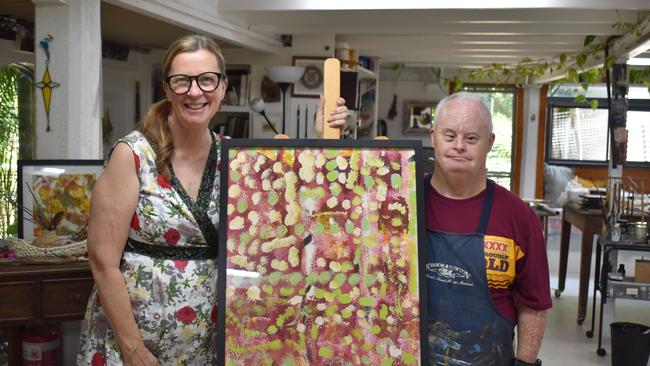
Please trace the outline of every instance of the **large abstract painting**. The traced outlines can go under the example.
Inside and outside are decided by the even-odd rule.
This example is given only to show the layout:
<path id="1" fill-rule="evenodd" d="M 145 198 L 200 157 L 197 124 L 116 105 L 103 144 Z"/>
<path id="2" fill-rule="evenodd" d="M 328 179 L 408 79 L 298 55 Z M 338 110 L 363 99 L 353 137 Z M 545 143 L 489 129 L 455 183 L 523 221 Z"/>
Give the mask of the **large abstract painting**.
<path id="1" fill-rule="evenodd" d="M 422 235 L 422 178 L 419 174 L 420 141 L 353 141 L 293 140 L 229 140 L 224 142 L 222 153 L 222 196 L 220 234 L 219 297 L 219 356 L 223 365 L 419 365 L 422 359 L 421 330 L 423 289 L 421 283 L 418 237 Z"/>

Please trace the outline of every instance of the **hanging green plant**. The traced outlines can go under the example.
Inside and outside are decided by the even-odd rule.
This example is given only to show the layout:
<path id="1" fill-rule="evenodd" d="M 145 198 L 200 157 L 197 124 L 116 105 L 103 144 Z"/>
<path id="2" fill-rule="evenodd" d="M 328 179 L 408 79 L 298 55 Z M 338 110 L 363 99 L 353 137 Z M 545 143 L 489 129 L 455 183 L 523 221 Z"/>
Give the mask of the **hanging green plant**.
<path id="1" fill-rule="evenodd" d="M 549 73 L 560 73 L 564 76 L 550 83 L 551 87 L 567 83 L 581 84 L 582 93 L 576 97 L 576 102 L 585 102 L 589 86 L 602 81 L 606 71 L 612 68 L 618 58 L 622 54 L 610 54 L 605 59 L 604 52 L 609 40 L 593 35 L 588 35 L 584 38 L 582 51 L 574 53 L 561 53 L 555 56 L 550 60 L 545 59 L 533 60 L 529 58 L 524 58 L 515 64 L 506 64 L 494 63 L 474 70 L 461 70 L 451 78 L 444 78 L 445 84 L 453 83 L 453 92 L 461 89 L 465 82 L 474 83 L 488 80 L 497 84 L 513 84 L 519 86 L 527 84 L 532 80 L 539 78 Z M 646 34 L 650 25 L 650 14 L 639 14 L 634 23 L 624 21 L 621 13 L 617 11 L 618 21 L 611 27 L 622 33 L 634 35 L 637 40 Z M 631 69 L 629 78 L 630 84 L 647 86 L 650 93 L 650 66 L 640 69 Z M 593 62 L 604 59 L 601 67 L 589 67 Z M 598 102 L 594 100 L 589 102 L 592 108 L 598 108 Z"/>

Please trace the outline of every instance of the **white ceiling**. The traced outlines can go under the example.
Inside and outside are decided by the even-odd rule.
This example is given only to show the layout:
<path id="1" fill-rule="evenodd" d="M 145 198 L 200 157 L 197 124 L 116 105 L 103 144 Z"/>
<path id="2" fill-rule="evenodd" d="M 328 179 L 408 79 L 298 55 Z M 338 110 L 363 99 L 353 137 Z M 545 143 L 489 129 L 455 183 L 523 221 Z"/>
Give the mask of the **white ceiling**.
<path id="1" fill-rule="evenodd" d="M 631 22 L 650 13 L 650 0 L 535 0 L 523 1 L 456 0 L 452 3 L 429 0 L 370 0 L 193 0 L 208 4 L 214 3 L 223 18 L 231 17 L 254 33 L 278 38 L 282 34 L 303 35 L 334 34 L 337 42 L 346 42 L 363 55 L 379 57 L 383 63 L 399 62 L 447 67 L 474 67 L 494 63 L 515 63 L 526 57 L 533 59 L 549 59 L 561 53 L 573 53 L 582 49 L 585 36 L 595 35 L 602 39 L 621 34 L 611 26 L 620 19 Z M 102 30 L 104 39 L 136 46 L 165 48 L 173 39 L 192 30 L 157 19 L 102 1 Z M 33 4 L 28 0 L 0 0 L 0 13 L 28 19 L 33 17 Z M 222 42 L 226 48 L 241 42 L 226 39 Z M 645 29 L 645 40 L 649 39 L 650 29 Z M 112 0 L 116 4 L 133 0 Z"/>

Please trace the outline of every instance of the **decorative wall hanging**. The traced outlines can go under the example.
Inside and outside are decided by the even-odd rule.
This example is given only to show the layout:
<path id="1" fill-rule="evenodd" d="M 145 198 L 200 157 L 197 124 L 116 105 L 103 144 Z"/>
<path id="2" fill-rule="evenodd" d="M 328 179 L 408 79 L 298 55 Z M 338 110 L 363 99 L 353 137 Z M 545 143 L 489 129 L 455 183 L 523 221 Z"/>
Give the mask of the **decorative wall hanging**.
<path id="1" fill-rule="evenodd" d="M 421 261 L 419 243 L 425 243 L 423 225 L 423 177 L 419 174 L 420 141 L 270 140 L 225 140 L 222 146 L 220 232 L 219 283 L 218 355 L 222 365 L 300 365 L 369 364 L 416 365 L 425 363 L 426 334 L 420 320 L 426 319 Z"/>
<path id="2" fill-rule="evenodd" d="M 305 67 L 305 71 L 300 80 L 299 80 L 293 84 L 292 96 L 296 97 L 317 98 L 323 93 L 324 73 L 324 62 L 326 58 L 322 57 L 293 57 L 293 66 Z"/>
<path id="3" fill-rule="evenodd" d="M 36 87 L 41 89 L 42 94 L 43 98 L 46 115 L 47 124 L 46 131 L 47 132 L 51 131 L 50 122 L 50 109 L 51 105 L 52 89 L 60 86 L 61 84 L 52 80 L 49 70 L 50 56 L 49 43 L 53 40 L 52 36 L 48 34 L 45 38 L 38 43 L 44 51 L 46 55 L 45 66 L 45 70 L 41 81 L 35 84 Z"/>

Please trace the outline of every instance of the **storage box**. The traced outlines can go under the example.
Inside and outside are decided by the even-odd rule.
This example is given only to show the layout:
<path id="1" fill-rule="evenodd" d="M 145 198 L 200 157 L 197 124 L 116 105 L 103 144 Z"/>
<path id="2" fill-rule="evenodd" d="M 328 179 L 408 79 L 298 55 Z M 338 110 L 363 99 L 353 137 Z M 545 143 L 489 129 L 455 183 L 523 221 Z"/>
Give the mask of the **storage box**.
<path id="1" fill-rule="evenodd" d="M 650 260 L 640 259 L 635 260 L 635 282 L 650 283 Z"/>

